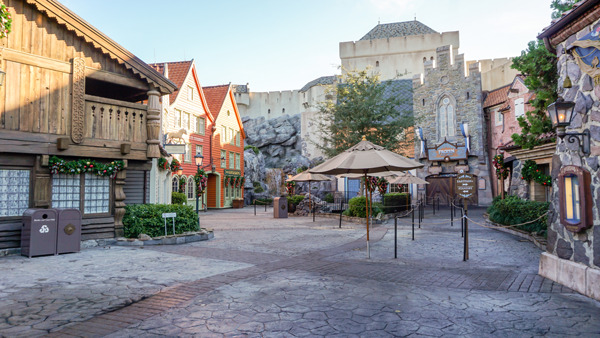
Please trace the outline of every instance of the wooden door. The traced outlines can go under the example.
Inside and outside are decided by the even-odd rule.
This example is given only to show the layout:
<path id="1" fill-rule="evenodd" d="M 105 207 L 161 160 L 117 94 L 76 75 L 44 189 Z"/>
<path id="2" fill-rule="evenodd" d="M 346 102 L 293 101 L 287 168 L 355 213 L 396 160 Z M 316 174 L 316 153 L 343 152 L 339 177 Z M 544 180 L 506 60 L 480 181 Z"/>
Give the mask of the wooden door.
<path id="1" fill-rule="evenodd" d="M 455 177 L 427 177 L 426 180 L 430 183 L 426 187 L 427 204 L 433 203 L 431 201 L 439 199 L 440 205 L 448 205 L 449 198 L 451 200 L 454 195 Z"/>

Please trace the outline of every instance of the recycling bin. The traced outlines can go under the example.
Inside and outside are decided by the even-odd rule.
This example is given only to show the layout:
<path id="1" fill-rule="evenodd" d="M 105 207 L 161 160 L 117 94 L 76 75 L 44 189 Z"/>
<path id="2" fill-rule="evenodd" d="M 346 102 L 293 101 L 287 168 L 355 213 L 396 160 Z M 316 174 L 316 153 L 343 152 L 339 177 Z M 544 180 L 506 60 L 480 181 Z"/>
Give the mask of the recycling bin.
<path id="1" fill-rule="evenodd" d="M 30 258 L 34 256 L 51 255 L 56 254 L 57 234 L 57 213 L 55 209 L 28 209 L 23 213 L 21 235 L 21 254 Z"/>
<path id="2" fill-rule="evenodd" d="M 57 254 L 78 252 L 80 251 L 81 233 L 82 224 L 81 217 L 81 212 L 77 209 L 57 209 L 58 214 L 57 229 L 57 237 L 56 252 Z"/>
<path id="3" fill-rule="evenodd" d="M 274 218 L 287 218 L 288 216 L 287 204 L 287 199 L 284 197 L 276 197 L 273 202 Z"/>

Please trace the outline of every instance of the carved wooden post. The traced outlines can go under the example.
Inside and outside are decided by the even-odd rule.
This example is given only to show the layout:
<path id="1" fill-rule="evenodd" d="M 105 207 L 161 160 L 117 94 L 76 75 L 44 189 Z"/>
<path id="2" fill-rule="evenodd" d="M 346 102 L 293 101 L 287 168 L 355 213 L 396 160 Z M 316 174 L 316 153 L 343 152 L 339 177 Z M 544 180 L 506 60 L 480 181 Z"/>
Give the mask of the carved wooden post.
<path id="1" fill-rule="evenodd" d="M 160 127 L 160 107 L 159 100 L 160 94 L 157 90 L 153 89 L 148 92 L 147 128 L 147 141 L 148 146 L 147 151 L 147 158 L 156 158 L 160 157 L 159 145 L 160 143 L 159 137 Z"/>
<path id="2" fill-rule="evenodd" d="M 115 210 L 114 213 L 115 233 L 115 237 L 123 237 L 124 235 L 123 222 L 122 222 L 125 212 L 125 205 L 126 205 L 124 201 L 126 197 L 123 188 L 125 184 L 126 172 L 127 164 L 128 166 L 127 160 L 124 160 L 124 169 L 118 172 L 115 179 L 115 202 L 114 206 Z"/>
<path id="3" fill-rule="evenodd" d="M 33 205 L 34 208 L 46 208 L 50 207 L 51 201 L 51 177 L 48 168 L 48 155 L 37 155 L 35 161 L 33 183 L 33 194 L 34 198 Z"/>
<path id="4" fill-rule="evenodd" d="M 73 143 L 78 144 L 82 142 L 84 137 L 85 105 L 85 60 L 82 58 L 73 58 L 72 98 L 71 121 L 71 139 Z"/>

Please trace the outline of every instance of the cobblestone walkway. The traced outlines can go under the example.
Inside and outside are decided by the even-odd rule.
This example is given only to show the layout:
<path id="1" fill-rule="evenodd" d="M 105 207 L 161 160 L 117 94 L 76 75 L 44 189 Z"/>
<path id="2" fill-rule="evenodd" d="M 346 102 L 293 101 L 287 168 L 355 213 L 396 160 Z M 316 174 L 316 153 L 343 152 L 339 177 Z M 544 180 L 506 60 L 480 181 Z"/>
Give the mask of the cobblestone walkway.
<path id="1" fill-rule="evenodd" d="M 393 258 L 394 232 L 393 221 L 371 228 L 371 259 L 366 259 L 364 226 L 344 224 L 339 230 L 336 220 L 299 218 L 273 219 L 270 210 L 254 216 L 251 208 L 206 213 L 202 215 L 203 225 L 210 224 L 215 228 L 215 240 L 176 246 L 159 246 L 145 249 L 113 248 L 88 249 L 78 254 L 30 259 L 16 256 L 0 259 L 0 267 L 11 276 L 0 282 L 0 334 L 4 336 L 139 336 L 247 336 L 251 337 L 340 336 L 386 337 L 399 336 L 558 336 L 600 336 L 600 304 L 536 274 L 540 251 L 532 244 L 506 234 L 471 225 L 471 260 L 463 262 L 459 223 L 451 228 L 444 214 L 428 215 L 420 230 L 415 228 L 415 241 L 411 240 L 410 220 L 401 220 L 398 229 L 398 259 Z M 477 220 L 481 213 L 474 210 L 471 216 Z"/>

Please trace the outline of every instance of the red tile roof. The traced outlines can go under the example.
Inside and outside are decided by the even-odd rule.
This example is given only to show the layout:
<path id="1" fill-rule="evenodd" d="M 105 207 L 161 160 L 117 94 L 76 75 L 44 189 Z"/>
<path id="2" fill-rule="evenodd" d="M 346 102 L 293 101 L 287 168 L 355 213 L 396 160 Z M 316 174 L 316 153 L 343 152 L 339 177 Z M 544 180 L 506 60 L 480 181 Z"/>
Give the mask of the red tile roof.
<path id="1" fill-rule="evenodd" d="M 193 63 L 193 60 L 188 61 L 171 62 L 150 64 L 150 66 L 163 75 L 165 74 L 164 67 L 167 63 L 168 70 L 168 74 L 167 78 L 177 85 L 179 89 L 175 91 L 169 96 L 170 104 L 174 102 L 180 89 L 181 89 L 187 75 L 188 74 Z"/>
<path id="2" fill-rule="evenodd" d="M 508 97 L 509 87 L 510 89 L 511 84 L 504 86 L 489 92 L 485 99 L 483 104 L 483 108 L 488 108 L 502 103 L 506 101 Z"/>
<path id="3" fill-rule="evenodd" d="M 207 86 L 202 87 L 206 100 L 209 109 L 215 120 L 217 119 L 226 97 L 229 91 L 230 86 L 228 83 L 227 85 Z"/>

